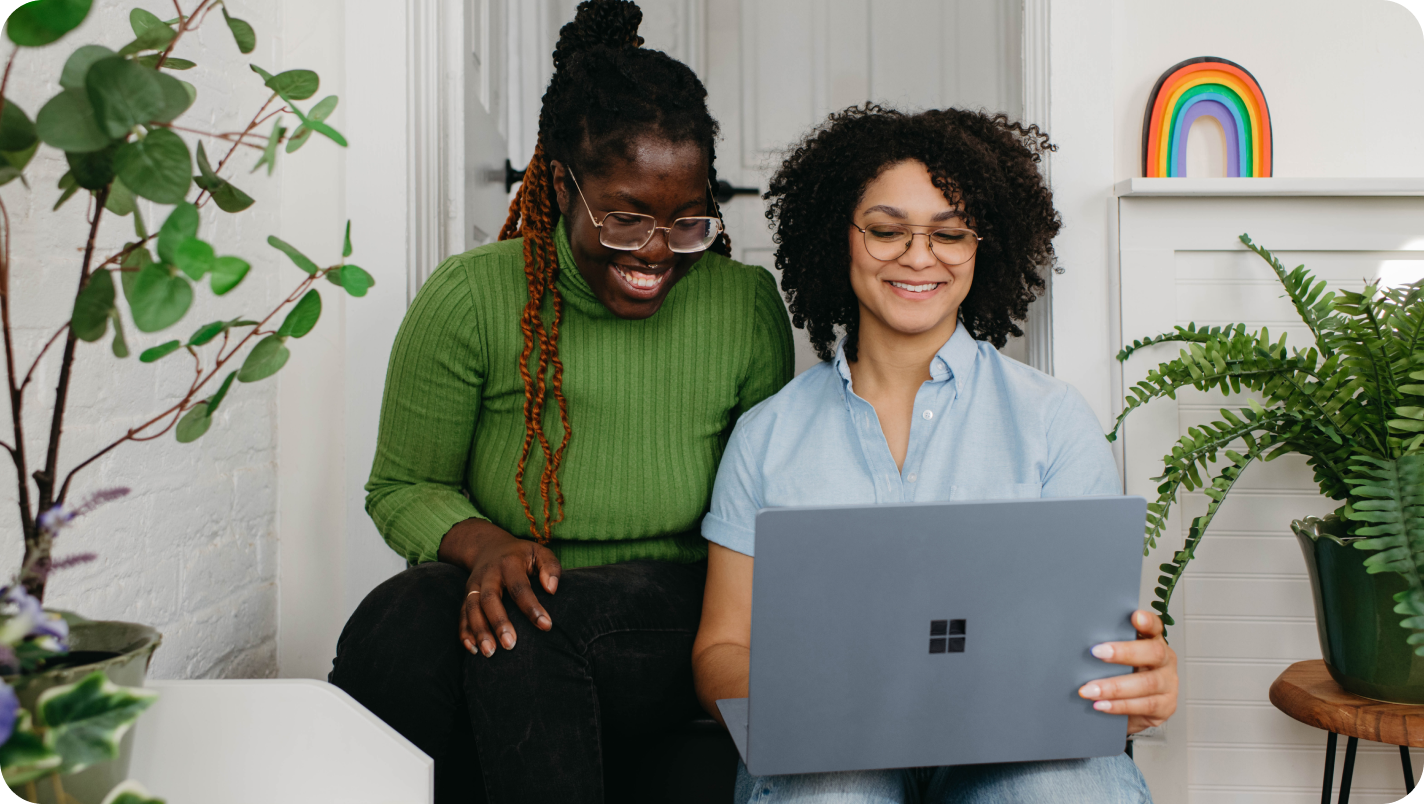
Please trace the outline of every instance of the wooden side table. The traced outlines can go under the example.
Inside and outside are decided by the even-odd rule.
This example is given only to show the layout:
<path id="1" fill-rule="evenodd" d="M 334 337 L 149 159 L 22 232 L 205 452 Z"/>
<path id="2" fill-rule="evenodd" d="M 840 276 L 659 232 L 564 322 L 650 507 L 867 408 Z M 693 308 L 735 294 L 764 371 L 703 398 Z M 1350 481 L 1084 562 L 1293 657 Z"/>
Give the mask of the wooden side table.
<path id="1" fill-rule="evenodd" d="M 1358 740 L 1363 739 L 1399 746 L 1407 794 L 1413 790 L 1415 782 L 1408 747 L 1424 747 L 1424 705 L 1393 704 L 1361 697 L 1344 691 L 1330 676 L 1322 659 L 1295 663 L 1280 675 L 1270 688 L 1269 697 L 1272 704 L 1294 719 L 1328 732 L 1322 799 L 1322 804 L 1330 804 L 1338 735 L 1347 735 L 1348 742 L 1340 786 L 1339 804 L 1348 803 Z"/>

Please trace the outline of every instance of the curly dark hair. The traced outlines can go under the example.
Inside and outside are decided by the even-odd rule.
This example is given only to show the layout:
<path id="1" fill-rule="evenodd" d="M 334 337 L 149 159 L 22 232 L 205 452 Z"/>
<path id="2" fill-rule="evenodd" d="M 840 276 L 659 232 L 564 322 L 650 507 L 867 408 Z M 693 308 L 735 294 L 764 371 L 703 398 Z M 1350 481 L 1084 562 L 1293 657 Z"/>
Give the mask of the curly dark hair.
<path id="1" fill-rule="evenodd" d="M 908 159 L 922 162 L 950 204 L 962 204 L 971 227 L 981 236 L 971 289 L 959 310 L 960 320 L 974 337 L 1002 347 L 1010 336 L 1023 335 L 1016 322 L 1026 318 L 1028 304 L 1045 289 L 1044 271 L 1054 265 L 1053 239 L 1062 226 L 1048 186 L 1038 167 L 1044 153 L 1057 149 L 1036 125 L 1025 126 L 1004 116 L 959 109 L 933 110 L 910 114 L 868 103 L 833 114 L 799 144 L 776 172 L 764 197 L 771 202 L 766 215 L 775 228 L 776 259 L 794 326 L 807 329 L 814 348 L 823 360 L 833 359 L 837 326 L 845 330 L 847 358 L 856 360 L 860 308 L 850 282 L 849 221 L 868 184 L 891 166 Z"/>
<path id="2" fill-rule="evenodd" d="M 574 19 L 562 27 L 553 57 L 554 71 L 542 100 L 537 145 L 498 239 L 522 238 L 529 297 L 520 321 L 525 343 L 519 365 L 525 388 L 525 437 L 514 483 L 536 540 L 547 543 L 555 525 L 563 519 L 563 497 L 557 476 L 571 433 L 563 387 L 563 367 L 557 351 L 562 305 L 556 284 L 559 268 L 553 236 L 559 218 L 550 160 L 557 160 L 586 175 L 602 175 L 615 159 L 628 159 L 636 137 L 650 134 L 674 143 L 695 142 L 707 156 L 710 183 L 715 184 L 715 142 L 719 127 L 708 111 L 705 86 L 687 66 L 661 52 L 642 48 L 643 38 L 637 34 L 643 12 L 629 0 L 589 0 L 579 5 Z M 536 441 L 545 459 L 538 486 L 543 505 L 542 528 L 525 496 L 524 480 L 526 464 Z M 550 386 L 563 428 L 563 441 L 553 448 L 544 432 L 543 415 Z M 730 257 L 730 241 L 725 230 L 710 250 Z M 551 320 L 545 328 L 542 312 L 546 296 L 551 301 Z M 712 215 L 721 214 L 709 190 Z M 530 370 L 531 356 L 537 354 L 537 369 Z"/>

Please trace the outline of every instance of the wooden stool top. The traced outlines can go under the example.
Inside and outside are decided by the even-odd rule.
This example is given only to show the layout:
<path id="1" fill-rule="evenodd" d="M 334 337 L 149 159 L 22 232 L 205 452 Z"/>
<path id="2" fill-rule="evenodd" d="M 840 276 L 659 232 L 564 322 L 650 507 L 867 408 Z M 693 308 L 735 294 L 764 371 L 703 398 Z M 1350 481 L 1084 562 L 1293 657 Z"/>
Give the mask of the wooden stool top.
<path id="1" fill-rule="evenodd" d="M 1424 747 L 1424 705 L 1413 705 L 1388 703 L 1361 697 L 1345 691 L 1332 679 L 1322 660 L 1296 662 L 1282 673 L 1271 686 L 1269 696 L 1271 703 L 1286 714 L 1299 721 L 1318 728 L 1344 735 L 1394 745 Z"/>

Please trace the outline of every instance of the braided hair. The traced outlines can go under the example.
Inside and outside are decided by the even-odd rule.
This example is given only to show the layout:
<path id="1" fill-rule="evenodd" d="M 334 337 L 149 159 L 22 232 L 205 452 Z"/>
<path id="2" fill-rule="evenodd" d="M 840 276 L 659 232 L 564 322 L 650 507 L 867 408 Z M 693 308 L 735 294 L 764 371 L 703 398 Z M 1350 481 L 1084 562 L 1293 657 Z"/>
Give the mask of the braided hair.
<path id="1" fill-rule="evenodd" d="M 563 302 L 556 286 L 559 268 L 554 233 L 559 217 L 551 161 L 578 168 L 579 175 L 602 176 L 615 160 L 631 161 L 635 138 L 651 135 L 673 143 L 695 142 L 706 154 L 710 181 L 715 184 L 715 141 L 719 127 L 707 110 L 705 86 L 687 66 L 659 51 L 642 49 L 643 38 L 636 34 L 643 14 L 635 3 L 624 0 L 588 0 L 579 5 L 575 18 L 562 28 L 553 56 L 554 72 L 542 100 L 537 144 L 498 239 L 522 238 L 528 297 L 520 322 L 524 340 L 519 366 L 525 389 L 524 415 L 526 430 L 515 480 L 519 497 L 536 539 L 545 544 L 564 515 L 558 473 L 570 436 L 568 410 L 562 387 L 563 367 L 557 348 Z M 526 464 L 536 441 L 545 459 L 538 486 L 542 503 L 542 529 L 526 496 L 524 485 Z M 550 386 L 564 434 L 555 448 L 544 432 L 543 417 Z M 724 231 L 711 250 L 729 257 L 730 240 Z M 551 319 L 546 330 L 542 313 L 545 298 L 550 299 Z M 713 213 L 720 217 L 720 210 L 709 193 Z M 531 370 L 532 356 L 537 355 L 537 369 Z"/>

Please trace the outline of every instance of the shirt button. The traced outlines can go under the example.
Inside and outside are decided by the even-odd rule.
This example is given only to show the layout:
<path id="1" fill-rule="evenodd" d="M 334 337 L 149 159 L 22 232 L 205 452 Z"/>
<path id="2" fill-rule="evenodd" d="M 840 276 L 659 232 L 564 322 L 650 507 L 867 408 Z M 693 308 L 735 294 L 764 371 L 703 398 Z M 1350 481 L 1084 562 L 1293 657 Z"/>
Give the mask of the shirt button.
<path id="1" fill-rule="evenodd" d="M 907 476 L 908 482 L 916 482 L 917 478 L 917 474 L 912 473 Z"/>
<path id="2" fill-rule="evenodd" d="M 927 409 L 922 412 L 923 419 L 928 420 L 932 419 L 934 414 L 932 410 Z"/>

